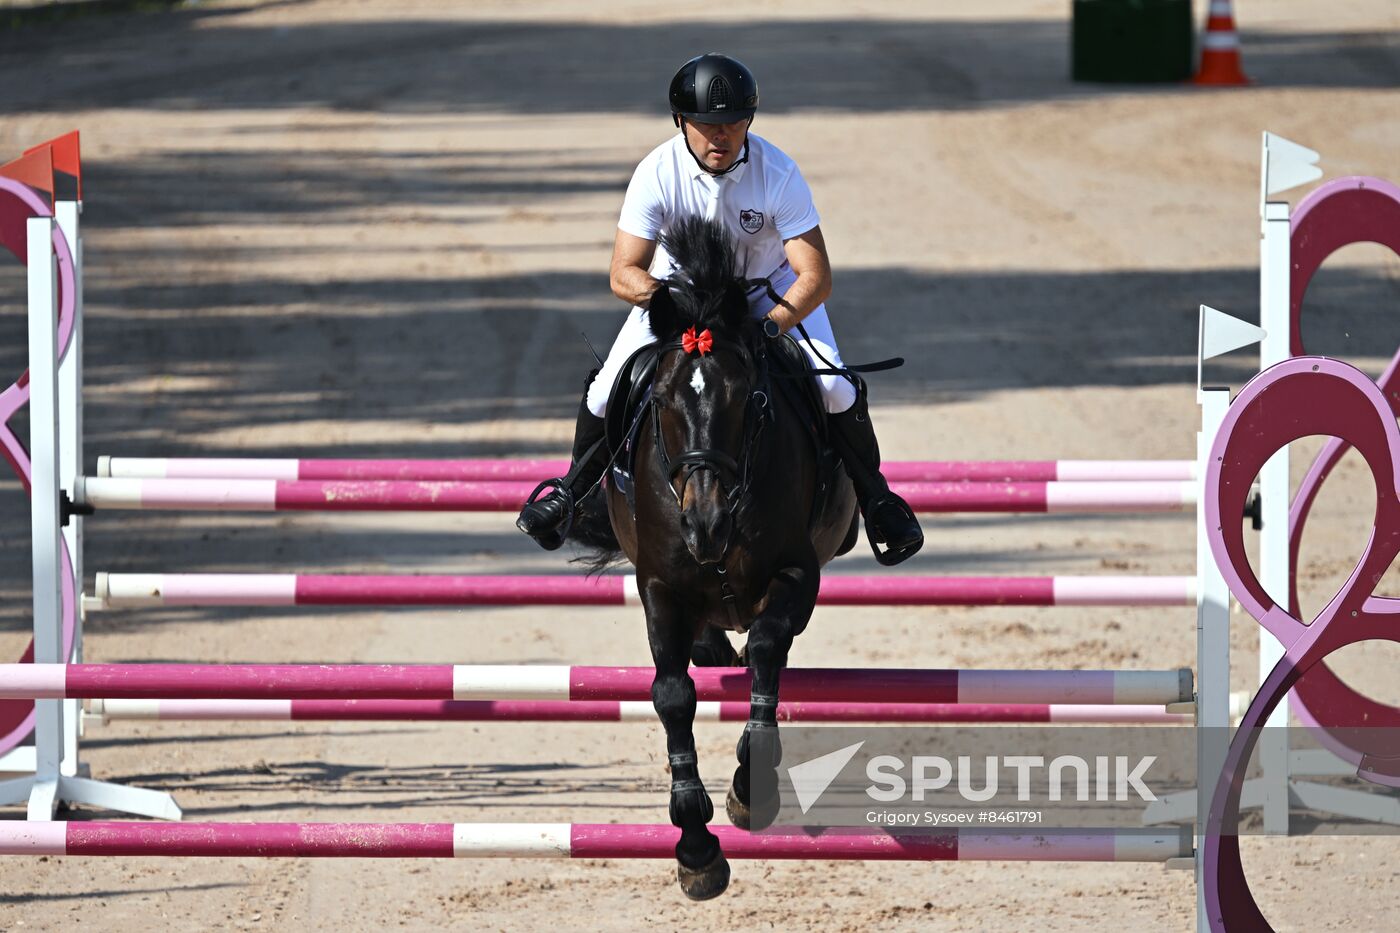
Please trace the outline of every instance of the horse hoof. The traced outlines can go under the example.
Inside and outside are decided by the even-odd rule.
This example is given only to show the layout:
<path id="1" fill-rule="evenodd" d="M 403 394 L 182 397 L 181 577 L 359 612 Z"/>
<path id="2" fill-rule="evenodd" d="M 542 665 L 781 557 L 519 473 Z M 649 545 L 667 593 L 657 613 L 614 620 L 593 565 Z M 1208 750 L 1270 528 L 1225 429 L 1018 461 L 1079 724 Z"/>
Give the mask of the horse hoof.
<path id="1" fill-rule="evenodd" d="M 731 823 L 736 827 L 746 831 L 750 829 L 751 817 L 750 807 L 739 799 L 732 785 L 726 797 L 726 812 Z"/>
<path id="2" fill-rule="evenodd" d="M 747 828 L 751 831 L 760 831 L 771 827 L 777 819 L 780 807 L 780 800 L 776 795 L 761 801 L 751 801 L 747 810 L 748 814 L 748 824 Z"/>
<path id="3" fill-rule="evenodd" d="M 781 805 L 781 799 L 776 794 L 763 800 L 746 804 L 741 801 L 731 785 L 726 800 L 726 812 L 731 822 L 735 827 L 748 831 L 761 831 L 773 825 L 777 818 Z"/>
<path id="4" fill-rule="evenodd" d="M 683 892 L 691 901 L 702 901 L 712 899 L 723 893 L 727 888 L 730 878 L 730 866 L 721 851 L 705 868 L 692 869 L 678 862 L 677 867 L 677 880 Z"/>

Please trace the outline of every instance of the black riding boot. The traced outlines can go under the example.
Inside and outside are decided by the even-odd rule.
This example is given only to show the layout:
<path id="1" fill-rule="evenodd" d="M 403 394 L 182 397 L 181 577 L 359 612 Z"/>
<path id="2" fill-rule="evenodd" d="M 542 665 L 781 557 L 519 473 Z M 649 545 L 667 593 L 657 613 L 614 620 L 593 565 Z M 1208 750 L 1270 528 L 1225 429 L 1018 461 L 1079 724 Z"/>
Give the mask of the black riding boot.
<path id="1" fill-rule="evenodd" d="M 897 564 L 918 552 L 923 543 L 923 535 L 916 517 L 905 501 L 890 490 L 879 469 L 880 455 L 863 392 L 858 395 L 856 404 L 844 412 L 827 415 L 834 444 L 853 482 L 865 522 L 867 535 L 877 560 L 885 566 Z M 885 550 L 880 551 L 879 544 L 885 544 Z"/>
<path id="2" fill-rule="evenodd" d="M 604 436 L 605 422 L 591 413 L 587 406 L 587 383 L 584 400 L 580 404 L 573 444 L 572 461 L 569 471 L 564 477 L 548 480 L 538 486 L 522 509 L 516 523 L 517 528 L 534 538 L 545 550 L 553 550 L 561 547 L 572 523 L 576 502 L 589 492 L 602 475 L 610 460 Z M 536 498 L 542 490 L 552 487 L 553 491 L 541 498 Z M 590 385 L 596 371 L 587 380 Z"/>

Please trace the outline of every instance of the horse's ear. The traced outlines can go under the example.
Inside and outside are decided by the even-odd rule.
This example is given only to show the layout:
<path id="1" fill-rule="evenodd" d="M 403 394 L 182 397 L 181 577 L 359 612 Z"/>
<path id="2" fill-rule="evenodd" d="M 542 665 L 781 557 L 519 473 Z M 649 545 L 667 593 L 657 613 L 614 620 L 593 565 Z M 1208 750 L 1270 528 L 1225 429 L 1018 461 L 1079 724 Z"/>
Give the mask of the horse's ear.
<path id="1" fill-rule="evenodd" d="M 654 336 L 659 340 L 664 342 L 675 338 L 683 328 L 680 312 L 669 287 L 669 283 L 663 280 L 660 287 L 651 296 L 647 310 L 649 323 Z"/>

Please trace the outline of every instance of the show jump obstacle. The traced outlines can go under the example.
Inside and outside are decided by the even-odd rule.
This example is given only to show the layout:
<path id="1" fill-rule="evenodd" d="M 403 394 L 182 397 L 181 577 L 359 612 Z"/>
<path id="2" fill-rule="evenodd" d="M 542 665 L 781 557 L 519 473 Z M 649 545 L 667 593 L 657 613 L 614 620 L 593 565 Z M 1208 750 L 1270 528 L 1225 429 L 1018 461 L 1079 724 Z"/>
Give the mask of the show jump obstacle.
<path id="1" fill-rule="evenodd" d="M 117 478 L 268 479 L 287 481 L 393 481 L 475 482 L 516 481 L 535 483 L 540 476 L 561 476 L 568 471 L 569 461 L 528 459 L 408 460 L 181 458 L 127 458 L 99 456 L 96 476 Z M 881 468 L 887 480 L 894 483 L 983 482 L 1070 482 L 1187 481 L 1195 479 L 1195 461 L 1054 460 L 1046 461 L 890 461 Z"/>
<path id="2" fill-rule="evenodd" d="M 409 480 L 353 481 L 247 479 L 155 479 L 82 477 L 76 482 L 75 501 L 103 510 L 327 511 L 517 512 L 536 486 L 530 482 L 449 482 Z M 916 512 L 1081 513 L 1178 511 L 1195 506 L 1195 482 L 1118 482 L 1099 484 L 1068 482 L 911 482 L 891 484 Z"/>
<path id="3" fill-rule="evenodd" d="M 0 823 L 0 855 L 358 858 L 494 858 L 673 859 L 680 830 L 668 825 L 455 823 L 422 824 L 364 823 L 203 823 L 57 822 Z M 1190 852 L 1190 839 L 1174 832 L 1090 833 L 1045 835 L 965 833 L 874 833 L 848 830 L 747 832 L 718 824 L 712 828 L 729 858 L 774 860 L 1162 862 Z"/>
<path id="4" fill-rule="evenodd" d="M 656 713 L 652 701 L 603 701 L 363 700 L 232 700 L 228 699 L 128 700 L 105 698 L 91 702 L 90 713 L 101 720 L 248 721 L 609 722 L 656 722 Z M 782 702 L 778 706 L 777 717 L 780 722 L 928 724 L 939 723 L 1190 723 L 1192 716 L 1165 712 L 1163 705 L 1036 704 L 816 702 Z M 750 712 L 749 701 L 719 702 L 698 702 L 694 719 L 698 722 L 747 722 Z"/>
<path id="5" fill-rule="evenodd" d="M 181 606 L 349 606 L 394 605 L 406 606 L 641 605 L 635 576 L 627 573 L 593 577 L 448 575 L 142 574 L 97 573 L 92 597 L 86 605 L 87 610 Z M 1196 578 L 1180 576 L 946 577 L 888 576 L 825 576 L 821 582 L 818 604 L 853 606 L 1195 606 Z"/>
<path id="6" fill-rule="evenodd" d="M 359 699 L 507 699 L 649 701 L 655 672 L 651 667 L 604 667 L 548 665 L 301 665 L 51 664 L 0 664 L 0 698 L 55 699 L 94 698 Z M 783 672 L 783 696 L 793 701 L 898 703 L 1129 704 L 1167 705 L 1190 702 L 1194 695 L 1191 669 L 1158 671 L 1066 670 L 803 669 L 794 667 Z M 750 694 L 750 674 L 747 668 L 692 668 L 697 699 L 704 701 L 744 701 Z"/>
<path id="7" fill-rule="evenodd" d="M 539 461 L 531 462 L 528 473 L 509 461 L 240 461 L 127 460 L 103 457 L 98 471 L 115 475 L 87 477 L 65 463 L 59 469 L 74 503 L 108 509 L 125 507 L 381 509 L 516 508 L 538 475 Z M 83 599 L 84 610 L 161 605 L 587 605 L 634 601 L 635 579 L 624 575 L 600 578 L 236 575 L 99 575 L 94 594 Z M 905 480 L 905 491 L 921 508 L 1014 511 L 1099 511 L 1180 509 L 1194 503 L 1196 467 L 1193 461 L 987 461 L 895 464 L 890 473 Z M 897 577 L 863 578 L 828 576 L 820 600 L 827 605 L 1188 605 L 1199 602 L 1195 577 Z M 1087 722 L 1182 721 L 1192 699 L 1188 692 L 1164 697 L 1157 706 L 1127 702 L 1126 695 L 1097 702 L 1081 690 L 1072 703 L 1053 691 L 1044 695 L 1012 694 L 979 700 L 932 697 L 922 703 L 876 704 L 867 696 L 810 708 L 808 714 L 849 721 L 858 711 L 880 721 L 899 704 L 901 721 L 1004 721 L 1067 720 Z M 81 422 L 77 393 L 60 403 L 59 431 L 67 432 Z M 80 370 L 80 349 L 67 340 L 60 370 L 63 379 Z M 107 701 L 106 718 L 118 717 L 126 709 L 116 695 L 93 698 Z M 69 760 L 76 758 L 75 714 L 66 718 Z M 511 715 L 542 719 L 551 707 L 514 708 Z M 80 438 L 64 436 L 63 449 L 80 449 Z M 81 534 L 81 519 L 75 517 L 66 531 Z M 80 537 L 71 548 L 80 556 Z M 157 811 L 172 813 L 166 802 Z"/>
<path id="8" fill-rule="evenodd" d="M 1294 688 L 1304 702 L 1333 699 L 1328 693 L 1338 683 L 1324 662 L 1330 654 L 1364 641 L 1400 643 L 1395 624 L 1400 600 L 1375 595 L 1375 589 L 1400 553 L 1400 432 L 1390 398 L 1364 374 L 1345 363 L 1318 357 L 1296 357 L 1262 372 L 1243 389 L 1215 443 L 1206 489 L 1212 550 L 1239 600 L 1262 626 L 1288 645 L 1283 658 L 1276 664 L 1248 708 L 1226 754 L 1217 785 L 1201 785 L 1201 794 L 1212 794 L 1204 859 L 1206 908 L 1212 929 L 1259 931 L 1272 929 L 1252 896 L 1241 861 L 1238 830 L 1247 769 L 1253 749 L 1265 736 L 1264 722 Z M 1251 568 L 1239 523 L 1231 520 L 1259 469 L 1275 450 L 1309 435 L 1331 436 L 1356 449 L 1371 470 L 1376 500 L 1373 525 L 1354 570 L 1335 596 L 1309 625 L 1270 596 Z M 1310 731 L 1341 757 L 1355 765 L 1357 776 L 1383 786 L 1400 789 L 1400 744 L 1387 708 L 1373 719 L 1377 702 L 1312 707 L 1312 711 L 1326 710 L 1331 719 L 1313 723 Z"/>
<path id="9" fill-rule="evenodd" d="M 0 800 L 28 801 L 29 823 L 0 824 L 0 854 L 672 858 L 676 832 L 671 826 L 593 826 L 574 824 L 172 824 L 50 822 L 59 800 L 176 819 L 180 812 L 167 795 L 77 777 L 76 698 L 90 698 L 97 715 L 108 718 L 380 719 L 622 721 L 642 715 L 653 672 L 648 669 L 455 665 L 97 665 L 83 663 L 77 584 L 82 579 L 81 514 L 60 525 L 60 500 L 98 508 L 301 509 L 385 509 L 514 509 L 522 498 L 516 467 L 489 461 L 251 461 L 103 460 L 100 477 L 81 474 L 81 248 L 78 201 L 59 201 L 56 214 L 29 187 L 0 179 L 0 239 L 29 269 L 31 375 L 0 397 L 7 418 L 29 402 L 32 448 L 27 453 L 4 425 L 0 448 L 32 488 L 35 630 L 32 660 L 0 667 L 1 724 L 10 743 L 33 728 L 27 776 L 0 784 Z M 842 583 L 831 577 L 822 593 L 827 603 L 962 605 L 1165 605 L 1195 600 L 1198 626 L 1197 689 L 1189 671 L 917 671 L 791 670 L 784 675 L 784 717 L 794 721 L 1043 721 L 1098 708 L 1193 709 L 1198 726 L 1228 726 L 1228 589 L 1212 558 L 1206 508 L 1197 510 L 1197 578 L 920 578 Z M 1218 486 L 1202 493 L 1212 445 L 1228 408 L 1228 390 L 1197 388 L 1204 418 L 1194 463 L 1069 461 L 904 464 L 897 477 L 921 511 L 1155 511 L 1215 502 Z M 526 598 L 501 578 L 327 577 L 288 575 L 104 574 L 87 608 L 171 605 L 567 604 L 628 599 L 627 577 Z M 1205 843 L 1204 794 L 1185 811 L 1197 815 L 1195 840 L 1174 830 L 1053 836 L 839 832 L 752 834 L 715 826 L 730 858 L 1161 861 L 1194 855 L 1198 875 L 1208 854 L 1217 869 L 1230 850 Z M 1265 366 L 1289 354 L 1290 284 L 1295 318 L 1303 290 L 1286 280 L 1291 258 L 1312 255 L 1289 234 L 1287 205 L 1263 204 L 1265 243 L 1261 252 Z M 1377 236 L 1370 216 L 1392 202 L 1354 194 L 1388 190 L 1373 178 L 1324 185 L 1298 207 L 1337 245 Z M 1287 601 L 1290 587 L 1286 448 L 1259 471 L 1266 521 L 1258 587 Z M 1265 134 L 1263 188 L 1268 195 L 1311 179 L 1316 154 Z M 745 669 L 692 670 L 706 713 L 722 719 L 740 713 L 750 689 Z M 1202 308 L 1201 359 L 1246 345 L 1261 331 Z M 54 168 L 78 175 L 76 133 L 38 149 Z M 1198 886 L 1198 927 L 1224 930 L 1218 887 Z M 1245 500 L 1235 480 L 1229 511 L 1213 513 L 1220 527 L 1243 520 Z M 1307 705 L 1305 717 L 1327 728 L 1345 725 L 1334 707 Z M 1274 675 L 1269 702 L 1257 700 L 1248 715 L 1260 722 L 1287 687 Z M 1215 788 L 1215 774 L 1201 773 L 1197 786 Z"/>

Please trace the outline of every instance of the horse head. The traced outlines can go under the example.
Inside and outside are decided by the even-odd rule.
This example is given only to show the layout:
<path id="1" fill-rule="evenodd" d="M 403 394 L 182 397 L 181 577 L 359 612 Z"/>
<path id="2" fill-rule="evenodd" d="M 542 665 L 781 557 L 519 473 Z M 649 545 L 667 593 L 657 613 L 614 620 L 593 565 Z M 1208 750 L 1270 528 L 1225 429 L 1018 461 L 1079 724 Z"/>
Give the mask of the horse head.
<path id="1" fill-rule="evenodd" d="M 652 297 L 648 311 L 650 326 L 662 349 L 653 387 L 655 452 L 680 510 L 681 534 L 693 557 L 702 565 L 719 563 L 725 555 L 733 529 L 733 507 L 744 491 L 751 402 L 761 395 L 755 357 L 761 329 L 750 315 L 740 263 L 731 237 L 721 223 L 694 216 L 681 221 L 660 241 L 675 262 L 675 271 Z"/>

